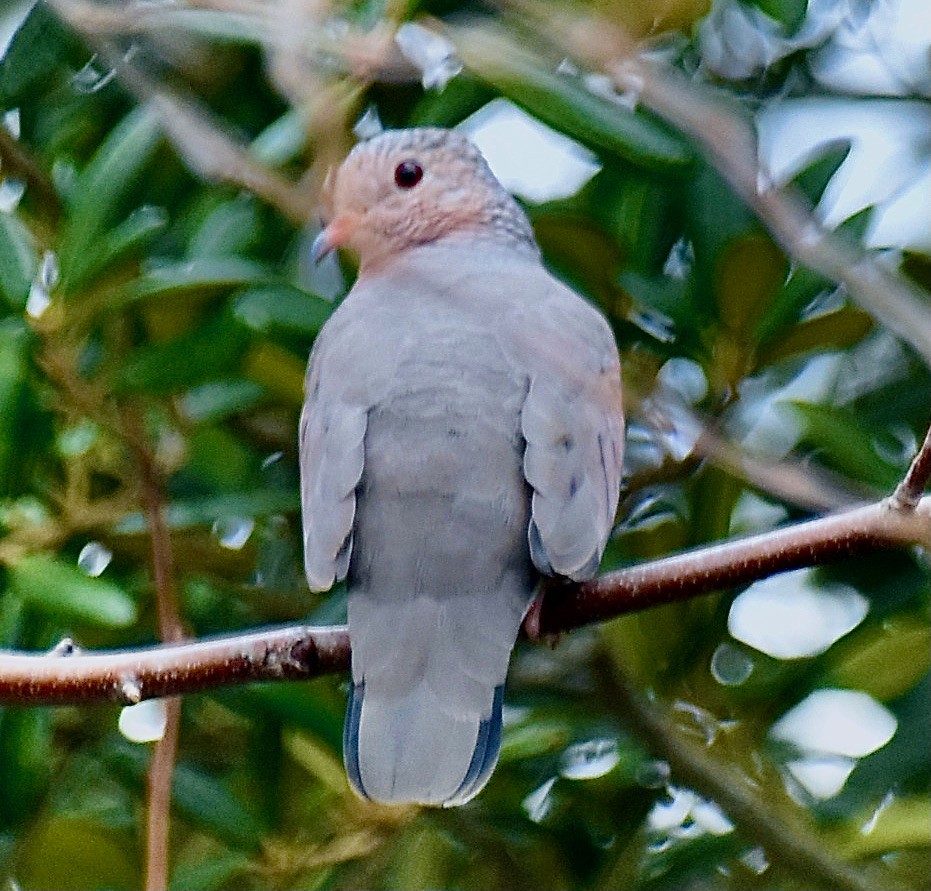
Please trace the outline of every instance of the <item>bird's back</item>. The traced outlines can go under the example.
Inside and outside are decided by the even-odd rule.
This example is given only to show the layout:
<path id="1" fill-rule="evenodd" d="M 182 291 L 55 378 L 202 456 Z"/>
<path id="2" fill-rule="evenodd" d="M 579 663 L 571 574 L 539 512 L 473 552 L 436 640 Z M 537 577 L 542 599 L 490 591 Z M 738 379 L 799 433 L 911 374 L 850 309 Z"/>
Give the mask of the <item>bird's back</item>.
<path id="1" fill-rule="evenodd" d="M 352 711 L 347 728 L 347 766 L 364 793 L 378 799 L 454 803 L 478 790 L 496 760 L 500 727 L 501 692 L 514 639 L 536 583 L 527 540 L 530 494 L 522 472 L 523 444 L 519 420 L 528 382 L 503 353 L 495 335 L 497 288 L 475 281 L 466 302 L 451 300 L 441 277 L 431 276 L 431 284 L 401 280 L 392 299 L 393 324 L 406 333 L 395 340 L 394 374 L 368 415 L 365 465 L 356 495 L 353 553 L 349 568 L 349 616 L 356 698 L 365 702 L 354 729 Z M 359 309 L 366 303 L 363 283 Z"/>

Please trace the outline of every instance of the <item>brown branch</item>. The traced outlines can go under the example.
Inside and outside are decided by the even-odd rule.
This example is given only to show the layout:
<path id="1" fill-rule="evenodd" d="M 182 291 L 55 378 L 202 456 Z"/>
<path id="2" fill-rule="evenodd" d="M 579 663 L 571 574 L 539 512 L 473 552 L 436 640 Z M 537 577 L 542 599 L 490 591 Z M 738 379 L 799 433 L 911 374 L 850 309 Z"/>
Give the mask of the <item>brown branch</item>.
<path id="1" fill-rule="evenodd" d="M 539 630 L 544 634 L 556 633 L 625 613 L 685 599 L 704 593 L 748 583 L 782 571 L 824 563 L 897 545 L 920 544 L 931 550 L 931 497 L 925 497 L 913 512 L 896 508 L 891 499 L 818 519 L 680 554 L 610 573 L 577 585 L 552 584 L 552 593 L 543 600 Z"/>
<path id="2" fill-rule="evenodd" d="M 4 127 L 0 126 L 0 170 L 4 178 L 10 176 L 21 178 L 36 194 L 36 207 L 53 223 L 57 221 L 61 213 L 61 201 L 49 178 L 39 164 L 19 141 Z"/>
<path id="3" fill-rule="evenodd" d="M 165 891 L 169 885 L 169 861 L 170 816 L 172 793 L 172 781 L 178 745 L 181 709 L 181 700 L 178 696 L 165 699 L 166 719 L 164 731 L 157 743 L 149 766 L 146 783 L 147 801 L 145 880 L 145 891 Z"/>
<path id="4" fill-rule="evenodd" d="M 220 124 L 207 109 L 192 96 L 178 94 L 152 79 L 99 35 L 122 22 L 125 10 L 72 0 L 51 0 L 52 7 L 65 23 L 74 28 L 115 72 L 121 83 L 142 104 L 148 103 L 156 112 L 164 132 L 189 167 L 207 180 L 241 186 L 248 189 L 276 208 L 294 224 L 303 225 L 311 218 L 318 202 L 315 195 L 305 194 L 299 186 L 266 167 L 249 155 L 248 149 Z"/>
<path id="5" fill-rule="evenodd" d="M 911 464 L 903 480 L 897 487 L 892 497 L 893 501 L 898 508 L 909 510 L 913 509 L 919 504 L 922 495 L 931 479 L 931 427 L 930 425 L 923 443 Z"/>
<path id="6" fill-rule="evenodd" d="M 914 509 L 902 510 L 890 498 L 875 504 L 739 540 L 732 541 L 617 571 L 579 585 L 550 585 L 541 609 L 540 631 L 549 635 L 624 614 L 753 581 L 778 572 L 882 549 L 919 544 L 931 551 L 931 496 L 925 496 Z M 343 627 L 291 626 L 216 639 L 127 651 L 59 656 L 8 652 L 0 655 L 0 704 L 72 704 L 110 700 L 134 703 L 146 698 L 182 694 L 252 681 L 310 678 L 348 669 L 350 654 L 348 631 Z"/>
<path id="7" fill-rule="evenodd" d="M 174 564 L 169 529 L 166 521 L 163 499 L 163 482 L 155 460 L 144 439 L 143 426 L 131 408 L 126 410 L 125 415 L 125 434 L 131 441 L 141 472 L 141 492 L 144 510 L 150 528 L 153 574 L 159 635 L 162 641 L 174 643 L 182 640 L 185 634 L 178 606 L 174 577 Z M 181 698 L 173 697 L 165 700 L 166 720 L 162 736 L 157 740 L 147 776 L 146 852 L 144 873 L 146 891 L 166 891 L 169 883 L 170 843 L 170 819 L 173 777 L 178 745 L 181 709 Z"/>

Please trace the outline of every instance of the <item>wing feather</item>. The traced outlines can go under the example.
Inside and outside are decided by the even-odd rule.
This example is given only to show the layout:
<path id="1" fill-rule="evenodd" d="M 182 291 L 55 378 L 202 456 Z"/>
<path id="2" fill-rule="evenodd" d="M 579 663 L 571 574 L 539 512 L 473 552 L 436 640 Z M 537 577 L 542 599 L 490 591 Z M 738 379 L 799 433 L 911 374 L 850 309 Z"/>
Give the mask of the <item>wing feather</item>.
<path id="1" fill-rule="evenodd" d="M 596 572 L 614 521 L 619 494 L 623 443 L 623 426 L 619 361 L 612 333 L 602 315 L 547 275 L 541 284 L 542 298 L 512 314 L 501 340 L 528 377 L 528 390 L 521 416 L 521 427 L 525 442 L 524 475 L 533 492 L 528 536 L 532 558 L 539 571 L 582 581 Z"/>

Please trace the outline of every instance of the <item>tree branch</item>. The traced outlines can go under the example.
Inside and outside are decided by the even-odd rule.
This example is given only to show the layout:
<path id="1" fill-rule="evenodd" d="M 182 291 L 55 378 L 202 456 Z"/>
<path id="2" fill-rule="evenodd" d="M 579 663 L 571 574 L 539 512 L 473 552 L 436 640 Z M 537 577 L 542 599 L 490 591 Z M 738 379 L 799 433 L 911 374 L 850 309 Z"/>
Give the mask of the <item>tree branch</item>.
<path id="1" fill-rule="evenodd" d="M 130 407 L 124 412 L 125 435 L 132 447 L 141 471 L 141 495 L 150 530 L 153 575 L 159 636 L 162 641 L 174 643 L 183 640 L 185 634 L 178 606 L 174 575 L 174 562 L 169 531 L 165 516 L 163 497 L 163 481 L 155 460 L 144 438 L 143 425 Z M 179 740 L 181 701 L 177 696 L 165 700 L 165 726 L 161 737 L 157 740 L 147 775 L 147 791 L 145 881 L 146 891 L 165 891 L 169 885 L 170 841 L 170 818 L 172 794 L 172 781 Z"/>
<path id="2" fill-rule="evenodd" d="M 931 497 L 925 497 L 912 512 L 897 508 L 890 499 L 852 510 L 618 570 L 580 584 L 551 583 L 550 596 L 544 597 L 540 620 L 540 633 L 552 634 L 619 615 L 747 583 L 784 571 L 824 563 L 898 545 L 920 544 L 931 550 Z"/>
<path id="3" fill-rule="evenodd" d="M 754 581 L 778 572 L 887 548 L 920 544 L 931 551 L 931 496 L 925 496 L 914 509 L 899 508 L 892 498 L 864 507 L 613 572 L 582 584 L 549 583 L 541 608 L 540 631 L 549 635 L 612 617 Z M 305 679 L 348 669 L 350 654 L 348 631 L 343 627 L 292 626 L 208 640 L 135 650 L 88 654 L 73 651 L 67 655 L 0 653 L 0 704 L 72 704 L 111 700 L 132 703 L 146 698 L 182 694 L 251 681 Z"/>
<path id="4" fill-rule="evenodd" d="M 914 510 L 920 502 L 922 494 L 926 489 L 931 478 L 931 427 L 930 425 L 923 443 L 911 464 L 906 475 L 893 494 L 892 498 L 895 505 L 899 508 L 907 510 Z"/>
<path id="5" fill-rule="evenodd" d="M 148 698 L 197 692 L 225 685 L 253 681 L 309 678 L 346 669 L 349 664 L 349 638 L 344 627 L 292 626 L 187 643 L 119 651 L 88 653 L 69 647 L 58 647 L 48 654 L 3 653 L 0 657 L 0 703 L 40 705 L 58 705 L 110 701 L 133 704 Z"/>

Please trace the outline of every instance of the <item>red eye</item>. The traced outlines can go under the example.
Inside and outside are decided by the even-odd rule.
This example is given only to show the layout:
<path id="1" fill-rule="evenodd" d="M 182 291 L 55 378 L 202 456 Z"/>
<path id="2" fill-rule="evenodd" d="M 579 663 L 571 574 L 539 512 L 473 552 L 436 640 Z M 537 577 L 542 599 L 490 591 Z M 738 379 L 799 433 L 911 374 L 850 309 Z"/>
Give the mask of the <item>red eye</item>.
<path id="1" fill-rule="evenodd" d="M 400 163 L 396 168 L 394 174 L 394 179 L 397 186 L 404 189 L 410 189 L 417 185 L 422 179 L 424 172 L 422 167 L 415 161 L 410 160 Z"/>

